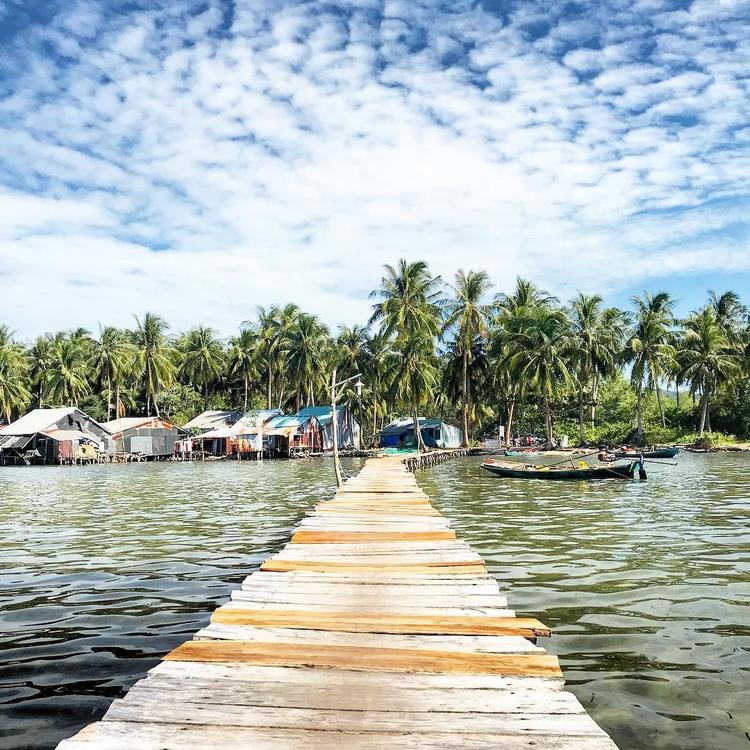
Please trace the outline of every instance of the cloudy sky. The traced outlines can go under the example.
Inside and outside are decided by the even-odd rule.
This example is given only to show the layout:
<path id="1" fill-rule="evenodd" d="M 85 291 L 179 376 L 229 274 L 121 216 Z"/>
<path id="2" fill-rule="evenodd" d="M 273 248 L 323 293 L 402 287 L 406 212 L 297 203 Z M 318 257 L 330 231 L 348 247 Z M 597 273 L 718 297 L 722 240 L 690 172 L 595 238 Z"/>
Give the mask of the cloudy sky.
<path id="1" fill-rule="evenodd" d="M 605 291 L 609 301 L 622 303 L 641 288 L 671 288 L 687 310 L 700 304 L 708 287 L 736 289 L 750 299 L 750 1 L 740 0 L 603 0 L 584 3 L 525 0 L 420 0 L 242 1 L 0 0 L 0 318 L 23 336 L 74 325 L 131 324 L 133 312 L 158 311 L 178 330 L 202 321 L 228 334 L 260 304 L 296 302 L 333 325 L 364 320 L 384 262 L 422 258 L 447 278 L 459 267 L 487 269 L 499 290 L 509 289 L 518 273 L 567 299 L 576 289 Z"/>

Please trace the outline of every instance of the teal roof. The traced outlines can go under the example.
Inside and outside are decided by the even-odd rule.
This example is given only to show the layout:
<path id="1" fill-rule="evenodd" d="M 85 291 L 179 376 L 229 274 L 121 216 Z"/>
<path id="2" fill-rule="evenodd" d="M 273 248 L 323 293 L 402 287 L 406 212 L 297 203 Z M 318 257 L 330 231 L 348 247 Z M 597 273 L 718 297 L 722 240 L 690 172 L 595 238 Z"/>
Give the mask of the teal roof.
<path id="1" fill-rule="evenodd" d="M 331 420 L 332 412 L 331 406 L 309 406 L 300 410 L 295 416 L 300 417 L 308 418 L 312 416 L 315 416 L 321 424 L 325 424 Z M 337 406 L 337 411 L 341 410 L 345 407 Z"/>

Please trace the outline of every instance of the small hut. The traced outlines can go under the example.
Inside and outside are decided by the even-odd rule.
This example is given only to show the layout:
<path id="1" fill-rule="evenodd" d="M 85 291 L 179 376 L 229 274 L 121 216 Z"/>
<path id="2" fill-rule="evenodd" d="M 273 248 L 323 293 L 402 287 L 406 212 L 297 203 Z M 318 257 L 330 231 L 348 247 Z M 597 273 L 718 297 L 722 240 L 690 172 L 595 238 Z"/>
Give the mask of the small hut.
<path id="1" fill-rule="evenodd" d="M 248 412 L 230 424 L 225 419 L 225 423 L 213 429 L 193 437 L 194 449 L 216 457 L 227 456 L 235 456 L 246 457 L 252 455 L 262 454 L 264 449 L 264 426 L 273 418 L 282 414 L 281 410 L 261 410 Z"/>
<path id="2" fill-rule="evenodd" d="M 307 415 L 280 415 L 270 420 L 264 429 L 264 438 L 269 456 L 276 457 L 292 457 L 322 452 L 324 439 L 323 432 L 319 420 L 312 414 Z"/>
<path id="3" fill-rule="evenodd" d="M 339 450 L 360 448 L 360 425 L 349 408 L 345 406 L 336 406 Z M 308 406 L 298 412 L 295 416 L 302 418 L 314 416 L 320 424 L 323 435 L 322 448 L 327 451 L 333 449 L 333 423 L 331 406 Z"/>
<path id="4" fill-rule="evenodd" d="M 170 458 L 174 453 L 176 443 L 180 437 L 182 430 L 169 422 L 158 417 L 123 417 L 103 424 L 112 434 L 113 444 L 111 450 L 112 454 L 118 456 L 137 456 L 149 460 Z"/>
<path id="5" fill-rule="evenodd" d="M 93 419 L 76 407 L 35 409 L 12 423 L 0 428 L 0 464 L 46 464 L 85 463 L 94 462 L 111 448 L 111 435 L 107 428 Z"/>
<path id="6" fill-rule="evenodd" d="M 459 428 L 448 424 L 438 419 L 419 418 L 420 431 L 425 445 L 432 448 L 457 448 L 461 446 L 462 440 L 462 432 Z M 384 448 L 405 448 L 414 447 L 415 441 L 413 418 L 408 417 L 395 420 L 386 426 L 380 433 L 380 446 Z"/>

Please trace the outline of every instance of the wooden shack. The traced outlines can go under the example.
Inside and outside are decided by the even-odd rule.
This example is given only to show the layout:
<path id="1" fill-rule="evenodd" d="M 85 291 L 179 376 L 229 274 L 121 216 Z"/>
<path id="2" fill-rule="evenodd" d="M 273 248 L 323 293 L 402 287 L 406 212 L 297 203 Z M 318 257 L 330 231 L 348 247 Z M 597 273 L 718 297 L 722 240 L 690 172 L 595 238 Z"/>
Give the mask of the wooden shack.
<path id="1" fill-rule="evenodd" d="M 336 410 L 338 431 L 339 450 L 360 448 L 360 423 L 355 419 L 351 409 L 345 406 L 338 406 Z M 331 406 L 308 406 L 298 412 L 295 416 L 303 419 L 312 416 L 316 418 L 322 430 L 322 447 L 324 451 L 333 450 L 333 421 L 332 417 L 333 411 Z"/>
<path id="2" fill-rule="evenodd" d="M 462 443 L 462 431 L 458 428 L 448 424 L 438 419 L 428 419 L 419 417 L 419 422 L 421 435 L 426 446 L 433 448 L 459 448 Z M 415 443 L 414 422 L 411 417 L 403 417 L 390 423 L 380 432 L 380 447 L 405 448 L 413 447 Z"/>
<path id="3" fill-rule="evenodd" d="M 312 414 L 307 415 L 280 415 L 270 420 L 264 431 L 268 454 L 272 457 L 292 457 L 322 452 L 324 448 L 324 436 L 319 420 Z"/>
<path id="4" fill-rule="evenodd" d="M 111 449 L 112 442 L 109 430 L 76 407 L 35 409 L 12 423 L 0 429 L 0 464 L 47 464 L 88 463 L 96 461 Z"/>
<path id="5" fill-rule="evenodd" d="M 122 417 L 103 424 L 112 434 L 112 445 L 110 452 L 116 456 L 136 456 L 151 460 L 171 458 L 174 453 L 176 442 L 184 431 L 169 422 L 158 417 Z"/>

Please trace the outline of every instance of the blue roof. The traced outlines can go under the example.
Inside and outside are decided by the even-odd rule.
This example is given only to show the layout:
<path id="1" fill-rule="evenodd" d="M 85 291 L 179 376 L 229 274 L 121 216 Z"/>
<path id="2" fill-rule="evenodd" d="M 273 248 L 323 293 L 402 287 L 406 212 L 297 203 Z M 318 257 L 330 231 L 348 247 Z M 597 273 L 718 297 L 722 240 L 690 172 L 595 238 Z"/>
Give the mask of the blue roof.
<path id="1" fill-rule="evenodd" d="M 296 416 L 308 418 L 312 416 L 315 416 L 321 424 L 325 424 L 331 420 L 332 412 L 331 406 L 307 406 L 299 411 Z M 337 406 L 337 412 L 342 411 L 345 407 L 341 406 Z"/>

